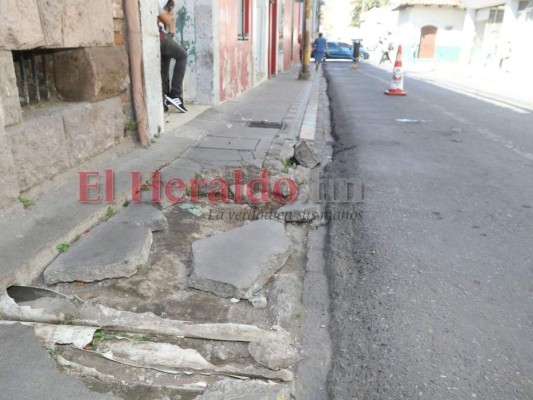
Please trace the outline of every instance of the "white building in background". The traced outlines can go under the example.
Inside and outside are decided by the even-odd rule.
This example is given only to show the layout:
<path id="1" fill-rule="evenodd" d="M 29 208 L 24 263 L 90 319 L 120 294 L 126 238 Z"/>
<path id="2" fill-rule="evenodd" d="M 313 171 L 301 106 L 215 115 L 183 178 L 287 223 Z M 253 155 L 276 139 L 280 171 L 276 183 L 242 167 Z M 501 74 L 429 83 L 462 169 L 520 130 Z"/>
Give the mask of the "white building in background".
<path id="1" fill-rule="evenodd" d="M 465 13 L 461 0 L 401 0 L 392 8 L 398 11 L 397 43 L 403 45 L 406 60 L 425 60 L 453 62 L 458 61 L 460 57 L 463 38 L 463 29 Z"/>
<path id="2" fill-rule="evenodd" d="M 500 58 L 510 51 L 510 57 L 506 68 L 513 71 L 524 71 L 531 68 L 533 60 L 533 0 L 463 0 L 467 11 L 464 23 L 464 30 L 463 47 L 461 57 L 462 62 L 467 63 L 488 66 L 499 66 Z"/>

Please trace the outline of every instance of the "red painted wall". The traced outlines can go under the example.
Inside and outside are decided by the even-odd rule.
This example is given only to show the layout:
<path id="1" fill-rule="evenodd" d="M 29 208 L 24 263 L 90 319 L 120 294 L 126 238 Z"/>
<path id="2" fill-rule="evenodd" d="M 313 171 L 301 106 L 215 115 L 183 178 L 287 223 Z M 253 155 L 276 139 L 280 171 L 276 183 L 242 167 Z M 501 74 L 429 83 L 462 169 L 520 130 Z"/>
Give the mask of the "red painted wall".
<path id="1" fill-rule="evenodd" d="M 251 89 L 253 61 L 253 14 L 250 15 L 250 32 L 248 40 L 238 40 L 238 13 L 240 5 L 240 1 L 232 0 L 219 0 L 220 19 L 219 22 L 219 34 L 220 38 L 219 47 L 220 73 L 220 101 L 224 101 L 248 90 Z M 253 13 L 253 6 L 250 12 Z"/>
<path id="2" fill-rule="evenodd" d="M 298 42 L 298 36 L 301 32 L 301 11 L 302 3 L 295 3 L 294 0 L 285 0 L 284 8 L 283 33 L 282 44 L 283 42 L 283 69 L 285 70 L 300 62 L 299 56 L 300 46 Z"/>

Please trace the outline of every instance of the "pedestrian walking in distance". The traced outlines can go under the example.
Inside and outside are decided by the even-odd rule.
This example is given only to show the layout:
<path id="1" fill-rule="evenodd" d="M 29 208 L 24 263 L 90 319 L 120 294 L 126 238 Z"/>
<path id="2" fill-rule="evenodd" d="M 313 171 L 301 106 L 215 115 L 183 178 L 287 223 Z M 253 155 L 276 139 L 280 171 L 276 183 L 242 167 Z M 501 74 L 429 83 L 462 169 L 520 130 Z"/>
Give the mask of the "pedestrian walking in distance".
<path id="1" fill-rule="evenodd" d="M 386 42 L 382 42 L 382 55 L 381 59 L 379 63 L 381 64 L 386 60 L 390 62 L 391 62 L 390 55 L 390 50 L 391 52 L 394 48 L 394 47 L 391 42 L 390 44 L 389 42 L 388 46 Z"/>
<path id="2" fill-rule="evenodd" d="M 158 12 L 158 22 L 160 37 L 161 63 L 161 72 L 164 110 L 167 111 L 169 106 L 173 106 L 178 110 L 182 112 L 187 112 L 183 98 L 183 82 L 186 69 L 187 59 L 187 53 L 185 49 L 174 40 L 175 27 L 174 0 L 158 0 L 159 11 Z M 175 64 L 173 72 L 171 85 L 169 81 L 169 72 L 171 59 L 175 59 Z"/>
<path id="3" fill-rule="evenodd" d="M 319 33 L 318 38 L 316 38 L 314 42 L 315 52 L 315 59 L 316 69 L 317 71 L 319 67 L 322 62 L 326 52 L 327 52 L 328 48 L 327 47 L 327 42 L 322 33 Z"/>

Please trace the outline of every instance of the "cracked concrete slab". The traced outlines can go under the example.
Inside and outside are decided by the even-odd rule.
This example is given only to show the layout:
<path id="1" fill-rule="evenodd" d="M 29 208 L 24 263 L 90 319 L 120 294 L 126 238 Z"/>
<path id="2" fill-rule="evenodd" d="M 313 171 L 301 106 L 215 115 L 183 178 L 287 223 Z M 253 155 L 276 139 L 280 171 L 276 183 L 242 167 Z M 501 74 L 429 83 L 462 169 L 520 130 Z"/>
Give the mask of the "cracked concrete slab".
<path id="1" fill-rule="evenodd" d="M 190 278 L 189 283 L 190 287 L 211 292 L 222 297 L 233 297 L 247 299 L 251 297 L 265 285 L 275 272 L 284 265 L 291 253 L 290 240 L 286 233 L 284 225 L 278 222 L 265 220 L 251 222 L 243 226 L 193 243 L 193 273 Z"/>
<path id="2" fill-rule="evenodd" d="M 129 277 L 136 273 L 139 268 L 147 263 L 152 242 L 152 234 L 150 229 L 127 224 L 109 223 L 104 223 L 99 225 L 72 245 L 68 251 L 59 255 L 44 271 L 44 279 L 47 284 L 78 281 L 89 282 L 121 277 Z"/>
<path id="3" fill-rule="evenodd" d="M 152 232 L 157 231 L 162 231 L 168 229 L 168 221 L 161 211 L 151 205 L 142 203 L 136 204 L 133 203 L 128 206 L 123 208 L 118 214 L 111 218 L 108 222 L 115 223 L 123 223 L 150 228 Z"/>

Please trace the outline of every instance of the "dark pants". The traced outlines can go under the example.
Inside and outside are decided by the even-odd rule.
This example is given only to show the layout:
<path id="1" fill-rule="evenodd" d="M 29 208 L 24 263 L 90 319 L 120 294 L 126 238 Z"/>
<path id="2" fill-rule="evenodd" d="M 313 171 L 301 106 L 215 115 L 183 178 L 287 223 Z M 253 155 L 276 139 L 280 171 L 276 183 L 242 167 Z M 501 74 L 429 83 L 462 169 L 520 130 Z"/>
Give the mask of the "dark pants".
<path id="1" fill-rule="evenodd" d="M 186 69 L 187 59 L 187 51 L 181 46 L 168 34 L 164 34 L 164 38 L 161 42 L 161 75 L 162 79 L 163 93 L 173 98 L 178 97 L 183 98 L 183 82 Z M 171 58 L 176 60 L 173 73 L 171 86 L 169 88 L 169 72 Z"/>

